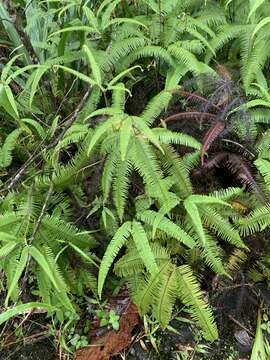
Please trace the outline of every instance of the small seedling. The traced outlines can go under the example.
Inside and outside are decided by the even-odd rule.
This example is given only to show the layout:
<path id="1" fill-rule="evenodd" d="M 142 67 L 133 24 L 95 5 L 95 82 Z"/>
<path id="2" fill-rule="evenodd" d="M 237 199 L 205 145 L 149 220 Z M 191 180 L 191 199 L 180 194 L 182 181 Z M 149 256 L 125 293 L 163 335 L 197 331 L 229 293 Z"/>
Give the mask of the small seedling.
<path id="1" fill-rule="evenodd" d="M 120 318 L 118 314 L 113 310 L 108 311 L 101 309 L 103 310 L 98 310 L 96 311 L 96 315 L 100 320 L 100 327 L 106 326 L 110 326 L 116 331 L 120 330 L 119 329 L 119 320 Z"/>

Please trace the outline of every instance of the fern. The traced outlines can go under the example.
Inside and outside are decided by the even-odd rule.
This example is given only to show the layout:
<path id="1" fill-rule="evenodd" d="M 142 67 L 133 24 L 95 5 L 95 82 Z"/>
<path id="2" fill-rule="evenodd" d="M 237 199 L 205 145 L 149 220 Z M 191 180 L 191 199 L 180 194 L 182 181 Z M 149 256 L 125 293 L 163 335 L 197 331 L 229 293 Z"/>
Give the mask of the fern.
<path id="1" fill-rule="evenodd" d="M 134 274 L 139 273 L 144 271 L 144 264 L 140 255 L 136 247 L 128 249 L 127 253 L 118 260 L 114 267 L 114 271 L 118 276 L 123 277 L 127 277 Z M 158 243 L 150 244 L 153 255 L 154 255 L 155 261 L 159 266 L 163 264 L 168 262 L 170 258 L 167 250 L 163 247 L 161 247 Z"/>
<path id="2" fill-rule="evenodd" d="M 124 162 L 119 162 L 115 170 L 114 179 L 113 193 L 113 197 L 114 203 L 121 221 L 123 218 L 128 195 L 128 189 L 130 180 L 129 178 L 131 170 L 131 164 L 128 160 Z"/>
<path id="3" fill-rule="evenodd" d="M 102 295 L 101 294 L 106 276 L 110 267 L 112 264 L 116 256 L 120 249 L 125 243 L 131 232 L 131 224 L 130 222 L 126 222 L 118 229 L 113 238 L 110 242 L 102 259 L 100 266 L 98 281 L 98 293 L 100 297 Z"/>
<path id="4" fill-rule="evenodd" d="M 246 236 L 255 232 L 259 232 L 265 230 L 270 224 L 270 207 L 267 203 L 267 205 L 260 207 L 259 207 L 251 212 L 247 217 L 238 219 L 237 224 L 241 235 Z"/>
<path id="5" fill-rule="evenodd" d="M 218 212 L 211 208 L 212 207 L 207 206 L 201 207 L 200 205 L 200 213 L 202 213 L 202 216 L 205 222 L 206 227 L 209 227 L 208 226 L 216 232 L 218 236 L 235 246 L 243 248 L 247 248 L 246 247 L 240 237 L 237 230 L 232 227 L 230 223 L 223 218 Z"/>
<path id="6" fill-rule="evenodd" d="M 177 269 L 178 277 L 178 293 L 182 301 L 187 305 L 192 306 L 192 315 L 194 318 L 202 328 L 205 338 L 211 341 L 217 340 L 218 335 L 217 328 L 214 322 L 214 318 L 209 308 L 203 299 L 203 294 L 200 290 L 197 282 L 191 270 L 187 265 L 183 265 Z"/>
<path id="7" fill-rule="evenodd" d="M 159 322 L 163 327 L 167 326 L 172 316 L 173 307 L 177 297 L 177 270 L 175 266 L 171 266 L 169 263 L 166 268 L 162 272 L 162 274 L 156 288 L 155 289 L 153 305 L 153 315 Z"/>
<path id="8" fill-rule="evenodd" d="M 181 159 L 171 146 L 163 146 L 165 156 L 163 158 L 165 167 L 169 174 L 174 177 L 176 181 L 174 185 L 177 193 L 182 199 L 192 194 L 192 185 L 189 177 L 189 173 L 188 169 L 185 165 L 183 159 Z"/>
<path id="9" fill-rule="evenodd" d="M 1 183 L 0 230 L 0 266 L 4 287 L 3 296 L 5 307 L 23 301 L 22 295 L 31 287 L 33 300 L 41 299 L 63 330 L 63 345 L 68 348 L 71 343 L 64 338 L 70 327 L 76 328 L 76 319 L 85 301 L 95 308 L 97 296 L 101 299 L 100 308 L 107 301 L 104 288 L 113 293 L 125 283 L 142 316 L 150 313 L 163 329 L 168 327 L 180 302 L 187 308 L 206 340 L 215 341 L 218 336 L 213 314 L 200 287 L 196 274 L 204 281 L 217 273 L 225 285 L 236 277 L 248 255 L 244 237 L 267 229 L 270 224 L 268 197 L 270 189 L 269 107 L 270 101 L 268 85 L 269 35 L 269 4 L 265 1 L 244 2 L 239 0 L 221 2 L 194 0 L 145 0 L 138 2 L 112 0 L 78 2 L 73 0 L 63 3 L 57 0 L 52 7 L 37 1 L 26 5 L 21 1 L 7 7 L 13 15 L 0 5 L 0 14 L 5 19 L 20 17 L 24 26 L 19 35 L 12 23 L 3 21 L 0 94 L 2 142 L 0 150 Z M 221 172 L 213 169 L 222 166 L 222 161 L 232 177 L 248 188 L 223 188 Z M 262 281 L 270 277 L 265 255 L 250 272 L 250 277 Z M 33 307 L 36 303 L 19 305 L 2 313 L 0 322 Z M 213 157 L 207 160 L 205 155 L 213 149 Z M 111 275 L 112 267 L 119 280 Z M 240 80 L 233 84 L 239 72 Z M 17 55 L 8 58 L 15 50 Z M 73 314 L 67 319 L 66 312 Z"/>
<path id="10" fill-rule="evenodd" d="M 195 243 L 191 236 L 183 230 L 176 224 L 171 221 L 165 217 L 158 222 L 157 229 L 178 240 L 190 248 L 192 248 L 193 247 Z M 154 226 L 152 225 L 154 225 L 157 214 L 153 211 L 149 210 L 147 210 L 138 215 L 137 213 L 137 218 L 138 218 L 147 224 Z"/>
<path id="11" fill-rule="evenodd" d="M 5 140 L 5 141 L 0 150 L 0 167 L 4 168 L 9 167 L 12 161 L 12 151 L 14 150 L 17 141 L 22 132 L 22 129 L 15 129 L 9 134 Z"/>
<path id="12" fill-rule="evenodd" d="M 139 222 L 134 221 L 132 227 L 132 235 L 134 240 L 135 246 L 136 246 L 141 257 L 147 269 L 150 273 L 152 275 L 156 274 L 158 272 L 158 268 L 155 259 L 148 241 L 148 239 L 143 227 Z"/>

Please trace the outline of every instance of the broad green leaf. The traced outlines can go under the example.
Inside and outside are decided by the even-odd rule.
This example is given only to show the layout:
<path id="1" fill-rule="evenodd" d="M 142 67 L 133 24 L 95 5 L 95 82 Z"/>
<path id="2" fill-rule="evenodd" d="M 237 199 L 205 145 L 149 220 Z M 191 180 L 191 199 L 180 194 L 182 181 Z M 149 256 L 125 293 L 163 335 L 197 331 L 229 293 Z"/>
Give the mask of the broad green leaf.
<path id="1" fill-rule="evenodd" d="M 83 258 L 87 261 L 91 263 L 96 267 L 99 268 L 99 267 L 93 259 L 78 247 L 70 242 L 69 241 L 69 246 L 70 246 Z"/>
<path id="2" fill-rule="evenodd" d="M 121 160 L 124 161 L 126 157 L 127 152 L 129 143 L 131 137 L 132 131 L 132 120 L 129 118 L 128 118 L 124 120 L 122 125 L 120 129 L 120 146 Z"/>
<path id="3" fill-rule="evenodd" d="M 48 311 L 52 311 L 54 309 L 51 305 L 38 302 L 31 302 L 29 303 L 18 305 L 5 311 L 0 314 L 0 325 L 7 321 L 11 318 L 20 314 L 22 314 L 27 311 L 31 310 L 35 308 L 48 309 Z"/>
<path id="4" fill-rule="evenodd" d="M 46 133 L 43 128 L 36 120 L 30 119 L 25 118 L 20 120 L 21 123 L 26 125 L 28 127 L 27 125 L 29 125 L 35 129 L 37 133 L 40 137 L 42 139 L 44 139 L 46 137 Z"/>
<path id="5" fill-rule="evenodd" d="M 251 17 L 256 11 L 265 1 L 266 0 L 256 0 L 251 8 L 249 13 L 248 16 L 248 21 Z"/>
<path id="6" fill-rule="evenodd" d="M 83 45 L 83 50 L 86 54 L 90 68 L 91 66 L 93 76 L 98 86 L 101 87 L 102 83 L 100 70 L 98 65 L 91 50 L 87 45 Z"/>
<path id="7" fill-rule="evenodd" d="M 141 223 L 137 222 L 138 221 L 133 221 L 132 230 L 132 236 L 134 240 L 137 249 L 145 266 L 152 276 L 153 276 L 159 272 L 158 266 L 157 266 L 154 255 L 151 248 L 145 231 Z"/>
<path id="8" fill-rule="evenodd" d="M 96 31 L 93 27 L 81 25 L 82 26 L 73 26 L 56 31 L 53 33 L 49 35 L 48 40 L 52 38 L 54 36 L 61 33 L 70 32 L 81 31 L 89 33 L 95 33 Z"/>
<path id="9" fill-rule="evenodd" d="M 16 103 L 11 90 L 9 86 L 8 85 L 4 85 L 0 83 L 0 106 L 2 106 L 8 114 L 14 118 L 14 119 L 18 120 L 19 116 L 19 115 Z"/>
<path id="10" fill-rule="evenodd" d="M 0 259 L 9 255 L 18 244 L 17 242 L 13 241 L 11 242 L 10 242 L 6 244 L 0 248 Z"/>
<path id="11" fill-rule="evenodd" d="M 49 65 L 42 65 L 44 66 L 40 66 L 35 72 L 31 87 L 29 103 L 30 108 L 31 108 L 34 97 L 37 90 L 38 85 L 41 78 L 44 74 L 50 67 Z"/>
<path id="12" fill-rule="evenodd" d="M 29 252 L 30 254 L 40 266 L 47 275 L 50 280 L 58 292 L 59 290 L 59 289 L 55 280 L 54 275 L 51 270 L 49 264 L 48 264 L 46 259 L 42 253 L 36 248 L 33 246 L 31 246 Z"/>
<path id="13" fill-rule="evenodd" d="M 96 85 L 96 83 L 93 79 L 88 76 L 87 76 L 82 73 L 65 66 L 59 65 L 55 65 L 52 67 L 57 68 L 59 68 L 65 70 L 65 71 L 70 73 L 75 76 L 81 80 L 86 82 L 92 86 Z"/>
<path id="14" fill-rule="evenodd" d="M 270 17 L 265 17 L 267 18 L 262 19 L 257 25 L 254 30 L 251 37 L 253 39 L 257 33 L 257 32 L 261 30 L 261 28 L 270 23 Z"/>
<path id="15" fill-rule="evenodd" d="M 16 270 L 12 281 L 8 289 L 8 292 L 5 301 L 5 306 L 7 306 L 10 297 L 16 287 L 21 276 L 29 260 L 29 248 L 27 245 L 22 251 L 21 256 L 19 261 L 16 265 Z"/>
<path id="16" fill-rule="evenodd" d="M 260 308 L 258 312 L 257 322 L 256 333 L 251 356 L 250 360 L 266 360 L 268 359 L 266 355 L 264 342 L 264 338 L 261 326 L 261 313 Z"/>

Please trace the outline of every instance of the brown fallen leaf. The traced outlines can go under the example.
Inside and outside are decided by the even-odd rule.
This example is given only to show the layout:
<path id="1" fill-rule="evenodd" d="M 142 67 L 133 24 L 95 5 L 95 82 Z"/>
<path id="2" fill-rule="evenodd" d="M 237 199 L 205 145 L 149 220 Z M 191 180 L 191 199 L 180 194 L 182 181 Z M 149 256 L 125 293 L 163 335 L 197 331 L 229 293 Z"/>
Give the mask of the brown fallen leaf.
<path id="1" fill-rule="evenodd" d="M 137 308 L 135 304 L 131 303 L 127 307 L 125 311 L 122 315 L 119 324 L 119 330 L 117 331 L 112 330 L 99 337 L 95 337 L 91 339 L 89 345 L 85 348 L 78 350 L 76 354 L 75 360 L 109 360 L 112 356 L 116 355 L 131 344 L 132 340 L 132 331 L 139 322 L 139 317 Z"/>

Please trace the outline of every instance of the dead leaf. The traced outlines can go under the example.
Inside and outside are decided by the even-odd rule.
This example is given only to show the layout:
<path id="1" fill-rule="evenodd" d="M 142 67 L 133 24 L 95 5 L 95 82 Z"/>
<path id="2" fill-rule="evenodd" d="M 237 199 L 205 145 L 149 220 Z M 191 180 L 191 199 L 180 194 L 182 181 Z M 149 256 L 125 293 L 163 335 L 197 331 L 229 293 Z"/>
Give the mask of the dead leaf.
<path id="1" fill-rule="evenodd" d="M 109 360 L 112 356 L 116 355 L 131 344 L 132 340 L 132 331 L 139 322 L 139 317 L 136 305 L 130 303 L 121 317 L 119 331 L 112 330 L 108 332 L 102 336 L 92 338 L 90 342 L 88 347 L 78 350 L 76 354 L 75 360 Z"/>

